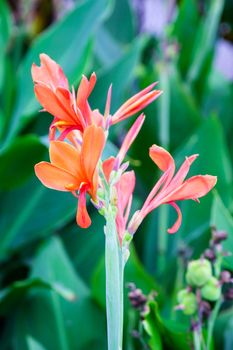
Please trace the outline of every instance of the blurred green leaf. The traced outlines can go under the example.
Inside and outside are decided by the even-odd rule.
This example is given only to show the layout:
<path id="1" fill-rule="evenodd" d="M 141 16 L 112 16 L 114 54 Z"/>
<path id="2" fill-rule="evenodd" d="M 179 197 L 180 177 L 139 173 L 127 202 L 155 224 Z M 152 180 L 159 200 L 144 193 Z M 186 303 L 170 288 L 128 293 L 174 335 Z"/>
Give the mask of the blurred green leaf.
<path id="1" fill-rule="evenodd" d="M 216 349 L 228 350 L 232 350 L 233 346 L 233 335 L 232 331 L 233 323 L 233 308 L 231 308 L 228 310 L 223 311 L 217 319 L 214 330 L 214 336 L 216 343 Z"/>
<path id="2" fill-rule="evenodd" d="M 28 349 L 29 350 L 47 350 L 44 347 L 33 338 L 29 336 L 25 339 L 27 339 Z"/>
<path id="3" fill-rule="evenodd" d="M 112 65 L 116 61 L 121 57 L 123 51 L 121 47 L 108 31 L 105 27 L 104 25 L 103 25 L 98 28 L 96 35 L 95 46 L 95 52 L 99 60 L 104 67 L 105 68 Z"/>
<path id="4" fill-rule="evenodd" d="M 200 78 L 200 82 L 197 86 L 201 88 L 204 83 L 206 78 L 203 73 L 205 70 L 208 74 L 209 70 L 205 67 L 211 68 L 212 53 L 214 45 L 214 42 L 216 39 L 217 32 L 224 4 L 224 0 L 214 0 L 209 2 L 207 13 L 199 27 L 195 39 L 195 43 L 189 70 L 187 76 L 188 82 L 192 83 L 196 83 Z M 198 90 L 197 92 L 199 95 L 200 93 Z"/>
<path id="5" fill-rule="evenodd" d="M 59 284 L 53 284 L 46 282 L 42 279 L 38 278 L 31 278 L 24 280 L 15 282 L 8 287 L 0 291 L 0 315 L 4 315 L 10 311 L 12 311 L 28 292 L 32 289 L 45 289 L 54 291 L 64 298 L 71 301 L 75 299 L 75 294 L 69 289 Z"/>
<path id="6" fill-rule="evenodd" d="M 190 350 L 190 337 L 191 339 L 190 333 L 186 328 L 176 322 L 166 320 L 161 318 L 159 314 L 157 302 L 151 301 L 148 303 L 149 309 L 148 313 L 145 315 L 145 319 L 143 322 L 146 330 L 152 333 L 151 336 L 152 337 L 151 341 L 154 347 L 151 348 L 154 350 L 163 349 L 160 342 L 162 341 L 163 346 L 169 349 L 184 350 Z M 157 337 L 159 332 L 160 337 L 161 338 Z"/>
<path id="7" fill-rule="evenodd" d="M 173 27 L 172 34 L 175 40 L 178 40 L 179 49 L 180 49 L 178 56 L 178 65 L 180 69 L 182 75 L 185 75 L 189 67 L 192 56 L 193 47 L 194 43 L 193 38 L 195 37 L 198 26 L 200 22 L 200 15 L 198 11 L 198 4 L 196 0 L 183 0 L 180 4 L 180 6 L 176 20 Z"/>
<path id="8" fill-rule="evenodd" d="M 34 172 L 34 167 L 35 163 L 40 162 L 45 154 L 46 147 L 40 143 L 39 139 L 35 136 L 31 135 L 27 135 L 14 139 L 13 143 L 0 155 L 0 190 L 7 190 L 12 189 L 18 187 L 28 179 Z"/>
<path id="9" fill-rule="evenodd" d="M 9 143 L 18 131 L 21 130 L 30 117 L 38 108 L 34 94 L 32 80 L 30 74 L 31 66 L 33 62 L 38 62 L 40 53 L 45 52 L 61 64 L 70 81 L 71 84 L 75 82 L 78 76 L 82 74 L 86 65 L 87 56 L 83 53 L 89 53 L 88 47 L 90 39 L 109 7 L 111 0 L 97 0 L 99 1 L 86 0 L 77 6 L 63 18 L 49 29 L 39 36 L 34 42 L 19 69 L 18 82 L 18 91 L 17 98 L 13 115 L 8 125 L 8 129 L 3 144 L 5 146 Z"/>
<path id="10" fill-rule="evenodd" d="M 111 105 L 111 113 L 114 113 L 119 106 L 119 102 L 122 102 L 123 93 L 126 88 L 132 80 L 135 72 L 135 70 L 139 61 L 142 48 L 145 42 L 145 38 L 139 38 L 134 41 L 129 48 L 126 53 L 124 53 L 120 59 L 111 66 L 99 72 L 96 86 L 90 98 L 94 107 L 98 106 L 101 111 L 104 111 L 106 100 L 107 94 L 110 84 L 114 85 L 113 86 Z"/>
<path id="11" fill-rule="evenodd" d="M 63 248 L 61 243 L 57 237 L 49 240 L 41 248 L 33 263 L 32 277 L 42 278 L 49 283 L 58 283 L 75 292 L 77 299 L 71 303 L 65 300 L 53 292 L 37 291 L 31 294 L 19 310 L 16 322 L 16 331 L 15 336 L 20 349 L 27 349 L 25 344 L 29 335 L 37 340 L 46 350 L 60 350 L 77 349 L 84 350 L 90 348 L 94 344 L 104 350 L 106 347 L 105 324 L 103 316 L 92 301 L 89 295 L 89 290 L 75 271 Z M 45 318 L 44 310 L 46 310 L 46 323 Z"/>
<path id="12" fill-rule="evenodd" d="M 11 34 L 12 28 L 11 14 L 7 3 L 5 0 L 0 1 L 0 48 L 1 46 L 0 55 L 0 91 L 2 90 L 3 86 L 4 75 L 5 65 L 5 56 L 8 43 Z"/>
<path id="13" fill-rule="evenodd" d="M 135 35 L 135 19 L 134 14 L 131 7 L 131 2 L 128 0 L 114 0 L 114 7 L 111 16 L 106 20 L 105 25 L 106 27 L 116 40 L 123 43 L 129 43 L 134 39 Z"/>
<path id="14" fill-rule="evenodd" d="M 1 200 L 0 205 L 1 209 L 0 224 L 0 230 L 1 234 L 0 243 L 0 257 L 2 258 L 13 249 L 27 243 L 37 239 L 43 237 L 53 230 L 60 228 L 72 218 L 74 217 L 77 204 L 77 200 L 69 193 L 63 193 L 45 188 L 35 177 L 32 180 L 22 187 L 16 190 L 1 194 Z"/>
<path id="15" fill-rule="evenodd" d="M 217 193 L 215 193 L 212 207 L 211 216 L 211 225 L 215 225 L 218 230 L 224 230 L 228 233 L 228 238 L 222 243 L 224 250 L 225 250 L 231 254 L 231 255 L 223 258 L 223 263 L 225 267 L 233 271 L 233 258 L 232 254 L 233 242 L 233 219 L 230 212 L 228 210 L 224 205 L 221 199 Z"/>

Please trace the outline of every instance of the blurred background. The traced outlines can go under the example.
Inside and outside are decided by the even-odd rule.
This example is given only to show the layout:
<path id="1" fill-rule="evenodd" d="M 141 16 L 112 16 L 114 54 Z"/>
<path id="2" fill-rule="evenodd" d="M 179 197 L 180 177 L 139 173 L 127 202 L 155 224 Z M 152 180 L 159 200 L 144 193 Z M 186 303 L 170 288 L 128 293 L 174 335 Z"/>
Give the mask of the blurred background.
<path id="1" fill-rule="evenodd" d="M 224 251 L 233 252 L 232 188 L 233 132 L 233 0 L 166 0 L 82 0 L 0 0 L 0 257 L 0 350 L 106 350 L 106 340 L 103 219 L 92 208 L 93 225 L 85 232 L 75 224 L 76 200 L 72 196 L 44 188 L 34 175 L 34 164 L 48 157 L 48 128 L 53 118 L 45 113 L 39 113 L 40 107 L 34 95 L 30 69 L 33 62 L 39 64 L 39 54 L 45 52 L 62 66 L 71 84 L 77 87 L 83 73 L 89 76 L 93 70 L 97 75 L 97 85 L 91 97 L 91 106 L 103 112 L 108 87 L 113 82 L 112 113 L 128 98 L 154 81 L 159 81 L 158 86 L 165 93 L 145 110 L 146 120 L 140 134 L 129 153 L 130 166 L 138 175 L 133 207 L 137 210 L 160 174 L 148 156 L 148 148 L 154 143 L 169 149 L 179 166 L 185 157 L 197 153 L 201 155 L 192 167 L 191 174 L 209 174 L 219 176 L 216 188 L 198 204 L 190 201 L 181 204 L 183 220 L 180 230 L 172 236 L 166 232 L 176 218 L 175 213 L 165 206 L 152 213 L 137 232 L 126 269 L 124 350 L 192 349 L 190 333 L 190 318 L 174 310 L 178 290 L 185 287 L 184 273 L 187 259 L 198 258 L 208 246 L 213 224 L 219 230 L 226 230 L 228 237 L 223 244 Z M 224 304 L 217 320 L 212 349 L 233 350 L 233 304 L 229 301 Z M 142 324 L 139 312 L 130 305 L 127 295 L 129 283 L 133 283 L 146 294 L 156 291 L 156 307 Z M 105 156 L 115 154 L 134 117 L 112 128 Z M 222 268 L 233 271 L 233 256 L 223 258 Z"/>

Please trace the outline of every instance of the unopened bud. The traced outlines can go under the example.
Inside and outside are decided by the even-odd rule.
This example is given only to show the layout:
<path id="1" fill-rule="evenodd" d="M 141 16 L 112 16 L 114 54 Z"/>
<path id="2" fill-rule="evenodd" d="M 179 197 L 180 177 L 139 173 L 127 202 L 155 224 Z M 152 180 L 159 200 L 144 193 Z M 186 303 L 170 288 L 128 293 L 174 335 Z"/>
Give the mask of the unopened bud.
<path id="1" fill-rule="evenodd" d="M 221 296 L 221 288 L 219 282 L 215 277 L 211 277 L 206 284 L 202 287 L 201 292 L 201 296 L 205 299 L 209 301 L 217 301 Z"/>
<path id="2" fill-rule="evenodd" d="M 227 283 L 231 282 L 232 278 L 231 280 L 231 273 L 229 271 L 225 270 L 221 272 L 220 278 L 222 283 Z"/>
<path id="3" fill-rule="evenodd" d="M 178 301 L 182 307 L 182 310 L 185 315 L 193 315 L 197 310 L 198 306 L 196 297 L 194 293 L 190 292 L 186 289 L 182 290 L 178 293 Z"/>
<path id="4" fill-rule="evenodd" d="M 188 267 L 186 275 L 186 280 L 189 285 L 197 287 L 201 287 L 202 286 L 211 278 L 212 274 L 212 270 L 210 262 L 206 259 L 198 259 L 200 260 L 196 260 L 189 262 Z"/>
<path id="5" fill-rule="evenodd" d="M 216 256 L 215 252 L 211 249 L 206 249 L 204 253 L 204 257 L 209 260 L 211 261 L 215 261 L 216 260 Z"/>
<path id="6" fill-rule="evenodd" d="M 226 231 L 219 231 L 215 229 L 214 228 L 212 235 L 212 240 L 214 244 L 218 244 L 222 242 L 222 241 L 227 239 L 228 235 Z"/>

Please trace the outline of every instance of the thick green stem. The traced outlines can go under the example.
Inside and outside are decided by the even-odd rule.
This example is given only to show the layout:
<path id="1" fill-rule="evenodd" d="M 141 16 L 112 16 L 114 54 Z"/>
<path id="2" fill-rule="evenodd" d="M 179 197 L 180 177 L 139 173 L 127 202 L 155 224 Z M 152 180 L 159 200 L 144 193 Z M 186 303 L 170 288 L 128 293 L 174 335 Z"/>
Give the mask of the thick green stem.
<path id="1" fill-rule="evenodd" d="M 195 330 L 193 333 L 194 349 L 195 350 L 201 350 L 201 339 L 199 330 Z"/>
<path id="2" fill-rule="evenodd" d="M 121 248 L 119 244 L 116 227 L 115 216 L 113 209 L 109 206 L 108 211 L 106 217 L 105 236 L 105 258 L 106 280 L 106 298 L 107 320 L 108 346 L 108 350 L 122 350 L 123 326 L 123 279 L 124 265 Z"/>

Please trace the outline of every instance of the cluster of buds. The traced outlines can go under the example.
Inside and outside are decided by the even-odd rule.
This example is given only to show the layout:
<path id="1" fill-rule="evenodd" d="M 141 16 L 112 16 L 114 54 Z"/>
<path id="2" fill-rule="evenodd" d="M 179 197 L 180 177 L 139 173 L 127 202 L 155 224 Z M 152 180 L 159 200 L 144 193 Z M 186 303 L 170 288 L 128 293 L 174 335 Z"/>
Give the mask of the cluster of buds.
<path id="1" fill-rule="evenodd" d="M 202 255 L 200 259 L 190 261 L 187 266 L 187 269 L 185 277 L 187 285 L 186 289 L 180 290 L 177 297 L 179 305 L 175 308 L 181 310 L 182 310 L 185 315 L 193 316 L 198 315 L 200 321 L 209 317 L 214 306 L 217 300 L 232 299 L 233 295 L 232 288 L 228 288 L 233 281 L 230 271 L 225 270 L 221 271 L 221 259 L 223 255 L 226 255 L 222 248 L 222 243 L 227 237 L 227 233 L 224 231 L 218 231 L 213 227 L 212 233 L 212 237 L 210 241 L 209 248 L 205 250 L 204 254 Z"/>
<path id="2" fill-rule="evenodd" d="M 148 296 L 144 295 L 141 289 L 137 288 L 135 284 L 133 283 L 129 283 L 128 286 L 129 291 L 128 296 L 130 302 L 132 307 L 140 313 L 140 317 L 143 319 L 145 314 L 149 311 L 148 306 L 147 304 L 149 300 L 155 300 L 153 299 L 157 296 L 157 292 L 156 291 L 152 291 Z"/>

